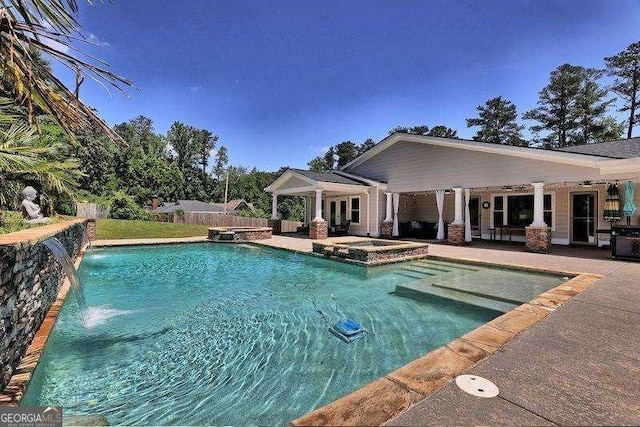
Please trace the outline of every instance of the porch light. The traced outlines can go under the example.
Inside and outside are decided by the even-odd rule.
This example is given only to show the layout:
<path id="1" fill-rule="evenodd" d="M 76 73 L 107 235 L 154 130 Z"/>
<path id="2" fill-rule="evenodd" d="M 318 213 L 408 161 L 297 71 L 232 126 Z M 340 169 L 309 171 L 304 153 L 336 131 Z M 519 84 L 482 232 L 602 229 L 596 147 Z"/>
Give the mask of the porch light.
<path id="1" fill-rule="evenodd" d="M 446 189 L 445 191 L 444 189 L 444 194 L 446 195 L 450 195 L 452 192 L 452 190 L 450 189 Z"/>
<path id="2" fill-rule="evenodd" d="M 604 210 L 603 219 L 612 223 L 621 220 L 620 209 L 620 197 L 618 187 L 614 184 L 610 184 L 607 190 L 607 196 L 604 205 Z"/>

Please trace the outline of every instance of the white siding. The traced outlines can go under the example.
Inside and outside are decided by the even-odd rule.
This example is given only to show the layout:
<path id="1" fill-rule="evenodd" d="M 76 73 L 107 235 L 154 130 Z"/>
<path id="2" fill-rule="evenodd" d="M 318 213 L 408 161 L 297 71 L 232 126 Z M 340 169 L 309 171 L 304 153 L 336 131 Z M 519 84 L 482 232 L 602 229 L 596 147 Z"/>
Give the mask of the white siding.
<path id="1" fill-rule="evenodd" d="M 548 182 L 557 182 L 591 180 L 596 180 L 601 178 L 597 169 L 567 165 L 487 153 L 408 142 L 399 142 L 362 164 L 348 170 L 348 172 L 387 182 L 389 191 L 398 192 L 409 192 L 451 188 L 456 186 L 465 187 L 481 187 L 523 184 L 539 181 Z"/>

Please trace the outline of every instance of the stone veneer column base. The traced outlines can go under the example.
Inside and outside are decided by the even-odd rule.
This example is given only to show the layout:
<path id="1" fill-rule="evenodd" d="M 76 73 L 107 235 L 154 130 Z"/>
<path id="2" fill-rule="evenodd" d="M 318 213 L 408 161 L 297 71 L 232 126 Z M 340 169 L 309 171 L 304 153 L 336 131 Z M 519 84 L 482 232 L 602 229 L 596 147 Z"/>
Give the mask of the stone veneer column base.
<path id="1" fill-rule="evenodd" d="M 326 221 L 317 221 L 315 220 L 310 222 L 309 235 L 310 238 L 316 240 L 323 240 L 328 238 L 328 226 Z"/>
<path id="2" fill-rule="evenodd" d="M 280 219 L 269 219 L 268 223 L 268 227 L 272 228 L 272 234 L 274 235 L 278 235 L 282 234 L 282 220 Z"/>
<path id="3" fill-rule="evenodd" d="M 547 226 L 528 226 L 530 227 L 525 227 L 526 239 L 525 247 L 527 251 L 538 253 L 549 253 L 551 249 L 551 228 Z"/>
<path id="4" fill-rule="evenodd" d="M 464 224 L 454 224 L 452 223 L 448 225 L 448 243 L 452 245 L 458 246 L 462 246 L 465 244 L 464 237 L 465 228 Z"/>
<path id="5" fill-rule="evenodd" d="M 393 222 L 382 221 L 380 227 L 380 237 L 385 238 L 390 238 L 392 237 L 393 227 Z"/>

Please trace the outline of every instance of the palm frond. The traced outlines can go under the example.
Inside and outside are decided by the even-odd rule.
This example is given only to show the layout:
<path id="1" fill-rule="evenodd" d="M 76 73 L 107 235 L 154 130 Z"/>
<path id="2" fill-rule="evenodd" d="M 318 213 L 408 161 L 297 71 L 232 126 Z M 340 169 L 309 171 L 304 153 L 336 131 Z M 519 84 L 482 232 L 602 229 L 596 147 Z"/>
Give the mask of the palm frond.
<path id="1" fill-rule="evenodd" d="M 76 19 L 78 8 L 77 0 L 0 0 L 0 65 L 2 74 L 12 82 L 19 95 L 27 105 L 31 118 L 34 103 L 53 117 L 64 130 L 71 135 L 89 122 L 96 123 L 111 140 L 118 141 L 122 140 L 94 111 L 79 100 L 78 91 L 82 76 L 86 75 L 106 87 L 110 87 L 124 93 L 124 87 L 132 86 L 132 82 L 108 70 L 105 63 L 92 56 L 83 54 L 73 46 L 72 41 L 77 40 L 87 41 L 80 32 L 80 26 Z M 74 92 L 68 88 L 46 68 L 32 57 L 30 52 L 34 49 L 39 52 L 44 52 L 79 75 Z M 68 47 L 74 54 L 67 53 Z"/>

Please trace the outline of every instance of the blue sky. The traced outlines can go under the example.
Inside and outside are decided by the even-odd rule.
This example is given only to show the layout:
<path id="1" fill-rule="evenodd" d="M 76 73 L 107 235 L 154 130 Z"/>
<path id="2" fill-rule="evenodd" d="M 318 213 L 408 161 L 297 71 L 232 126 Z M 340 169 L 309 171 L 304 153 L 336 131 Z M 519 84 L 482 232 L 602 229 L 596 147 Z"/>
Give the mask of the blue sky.
<path id="1" fill-rule="evenodd" d="M 634 0 L 430 1 L 385 1 L 371 0 L 277 1 L 251 0 L 235 2 L 212 0 L 167 1 L 157 0 L 115 0 L 111 3 L 82 6 L 80 20 L 86 33 L 101 47 L 87 49 L 109 63 L 112 70 L 133 80 L 138 90 L 129 90 L 129 99 L 114 93 L 112 98 L 98 85 L 86 80 L 80 96 L 97 110 L 109 124 L 121 123 L 141 114 L 153 119 L 157 131 L 163 134 L 176 119 L 220 134 L 220 143 L 228 147 L 232 164 L 275 170 L 281 166 L 306 167 L 307 161 L 329 146 L 348 139 L 360 143 L 370 136 L 379 142 L 395 125 L 445 124 L 457 130 L 461 137 L 471 138 L 476 131 L 466 127 L 465 119 L 476 115 L 475 107 L 500 94 L 515 103 L 520 114 L 535 106 L 538 91 L 547 83 L 550 71 L 563 63 L 603 68 L 603 57 L 615 54 L 640 38 L 640 3 Z"/>

